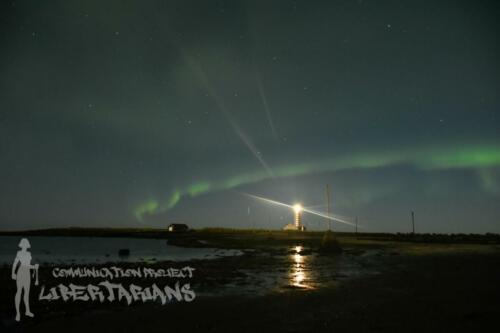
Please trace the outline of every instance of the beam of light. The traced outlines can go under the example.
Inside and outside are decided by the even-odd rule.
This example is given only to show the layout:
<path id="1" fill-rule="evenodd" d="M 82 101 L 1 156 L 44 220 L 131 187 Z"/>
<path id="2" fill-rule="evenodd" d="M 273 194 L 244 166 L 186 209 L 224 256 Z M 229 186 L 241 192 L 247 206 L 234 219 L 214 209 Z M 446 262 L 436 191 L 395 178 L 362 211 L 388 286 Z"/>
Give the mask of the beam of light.
<path id="1" fill-rule="evenodd" d="M 330 215 L 328 215 L 324 213 L 309 209 L 305 208 L 303 211 L 322 217 L 327 219 L 335 221 L 352 226 L 355 226 L 355 224 L 344 219 L 335 214 L 330 213 Z M 358 228 L 362 228 L 363 227 L 358 224 Z"/>
<path id="2" fill-rule="evenodd" d="M 334 214 L 330 214 L 329 216 L 323 213 L 300 206 L 301 210 L 300 211 L 309 213 L 318 216 L 322 217 L 326 219 L 345 224 L 352 226 L 356 225 L 344 219 L 342 219 L 338 217 Z M 250 194 L 246 193 L 240 193 L 242 194 L 258 200 L 264 201 L 264 202 L 276 205 L 290 208 L 294 210 L 295 212 L 296 206 L 297 205 L 290 205 L 270 199 Z M 358 225 L 358 229 L 360 227 L 359 223 Z"/>
<path id="3" fill-rule="evenodd" d="M 251 55 L 252 65 L 255 75 L 256 82 L 258 90 L 266 116 L 268 124 L 275 142 L 279 145 L 280 142 L 269 106 L 262 81 L 259 68 L 256 61 L 259 41 L 258 36 L 254 28 L 253 22 L 256 21 L 247 17 L 247 23 L 248 31 L 250 36 L 249 40 L 251 48 Z M 245 12 L 249 15 L 249 10 Z"/>
<path id="4" fill-rule="evenodd" d="M 273 169 L 273 176 L 283 178 L 325 172 L 334 172 L 344 170 L 367 169 L 384 167 L 396 165 L 408 165 L 424 171 L 458 169 L 475 170 L 500 168 L 500 147 L 496 145 L 456 145 L 427 149 L 420 147 L 416 147 L 402 151 L 359 153 L 338 156 L 334 158 L 279 166 Z M 132 209 L 137 221 L 144 222 L 144 216 L 157 214 L 173 208 L 182 197 L 187 196 L 192 197 L 217 191 L 233 189 L 243 185 L 251 184 L 266 180 L 272 177 L 268 171 L 259 170 L 254 172 L 232 175 L 225 179 L 211 180 L 202 180 L 189 185 L 184 188 L 175 189 L 165 201 L 158 199 L 150 199 L 140 203 Z M 481 186 L 487 187 L 491 190 L 500 191 L 500 187 L 495 177 L 488 177 L 490 174 L 483 174 L 484 184 Z M 337 216 L 340 220 L 346 220 L 341 217 Z M 288 207 L 289 205 L 281 204 Z"/>
<path id="5" fill-rule="evenodd" d="M 195 60 L 192 56 L 188 55 L 184 49 L 180 48 L 182 54 L 185 61 L 207 91 L 214 102 L 233 130 L 244 144 L 258 161 L 270 176 L 274 177 L 272 170 L 264 159 L 261 153 L 252 141 L 243 131 L 238 124 L 229 110 L 227 109 L 223 100 L 216 92 L 213 88 L 208 79 L 200 63 Z"/>
<path id="6" fill-rule="evenodd" d="M 267 119 L 271 132 L 276 143 L 279 143 L 279 140 L 277 132 L 274 123 L 273 119 L 268 103 L 266 95 L 264 91 L 264 87 L 261 78 L 261 77 L 259 72 L 257 68 L 255 71 L 256 73 L 256 77 L 257 85 L 260 97 L 266 114 Z"/>
<path id="7" fill-rule="evenodd" d="M 293 205 L 291 205 L 273 200 L 258 196 L 246 193 L 244 193 L 240 192 L 240 194 L 253 198 L 259 200 L 272 204 L 289 208 L 293 209 Z"/>
<path id="8" fill-rule="evenodd" d="M 256 147 L 251 140 L 240 128 L 232 115 L 227 109 L 223 100 L 216 92 L 213 88 L 199 61 L 189 54 L 181 44 L 173 33 L 171 29 L 167 29 L 167 32 L 171 41 L 177 46 L 180 55 L 183 61 L 197 78 L 201 84 L 208 92 L 208 93 L 216 105 L 228 122 L 233 130 L 244 144 L 258 161 L 270 176 L 274 177 L 272 170 L 266 162 L 260 152 Z"/>
<path id="9" fill-rule="evenodd" d="M 250 139 L 243 132 L 236 123 L 233 122 L 232 124 L 235 131 L 239 136 L 242 141 L 244 142 L 247 147 L 252 153 L 260 163 L 269 175 L 274 178 L 275 176 L 272 170 L 264 159 L 262 155 L 258 150 Z"/>
<path id="10" fill-rule="evenodd" d="M 309 205 L 306 207 L 310 210 L 316 209 L 315 210 L 317 211 L 318 208 L 322 208 L 324 212 L 325 209 L 326 211 L 327 205 L 325 204 L 320 204 L 316 205 Z M 345 220 L 349 220 L 352 218 L 338 214 L 335 214 L 336 217 Z"/>

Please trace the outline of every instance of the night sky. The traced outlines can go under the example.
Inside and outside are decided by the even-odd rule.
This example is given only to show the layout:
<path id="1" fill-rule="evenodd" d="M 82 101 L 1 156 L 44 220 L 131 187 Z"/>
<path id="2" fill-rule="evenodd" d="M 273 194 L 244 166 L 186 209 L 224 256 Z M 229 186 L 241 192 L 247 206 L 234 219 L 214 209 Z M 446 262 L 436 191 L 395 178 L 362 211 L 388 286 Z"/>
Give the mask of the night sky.
<path id="1" fill-rule="evenodd" d="M 331 185 L 333 214 L 349 222 L 357 215 L 364 231 L 411 232 L 410 211 L 415 211 L 417 232 L 500 232 L 500 63 L 500 4 L 496 1 L 213 1 L 206 0 L 146 1 L 32 1 L 2 1 L 0 11 L 0 224 L 1 230 L 71 226 L 88 227 L 161 227 L 176 221 L 195 227 L 280 228 L 292 220 L 292 211 L 246 195 L 256 195 L 292 205 L 295 201 L 319 211 L 325 211 L 325 184 Z M 325 219 L 307 213 L 303 219 L 309 229 L 326 229 Z M 350 225 L 333 223 L 334 230 L 353 231 Z"/>

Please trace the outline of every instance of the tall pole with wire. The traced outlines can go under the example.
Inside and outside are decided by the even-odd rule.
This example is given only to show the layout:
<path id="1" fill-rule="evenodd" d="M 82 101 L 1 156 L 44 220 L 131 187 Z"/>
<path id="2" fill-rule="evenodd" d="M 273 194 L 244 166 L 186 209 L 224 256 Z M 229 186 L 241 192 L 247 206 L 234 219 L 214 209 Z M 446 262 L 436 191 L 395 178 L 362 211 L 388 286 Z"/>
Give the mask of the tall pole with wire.
<path id="1" fill-rule="evenodd" d="M 331 231 L 331 227 L 330 210 L 330 189 L 328 184 L 326 184 L 326 192 L 325 190 L 326 197 L 327 211 L 328 229 L 330 231 Z"/>
<path id="2" fill-rule="evenodd" d="M 411 211 L 412 228 L 412 234 L 415 234 L 415 224 L 414 215 L 415 217 L 414 211 Z"/>
<path id="3" fill-rule="evenodd" d="M 355 232 L 357 238 L 358 228 L 358 216 L 356 216 L 355 219 Z"/>

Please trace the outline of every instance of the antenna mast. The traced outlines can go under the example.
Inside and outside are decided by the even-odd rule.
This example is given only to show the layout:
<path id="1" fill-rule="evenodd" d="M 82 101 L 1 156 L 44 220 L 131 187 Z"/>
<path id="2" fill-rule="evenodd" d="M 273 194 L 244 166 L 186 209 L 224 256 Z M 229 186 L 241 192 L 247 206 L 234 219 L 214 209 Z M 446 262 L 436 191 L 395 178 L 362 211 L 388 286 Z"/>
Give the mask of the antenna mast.
<path id="1" fill-rule="evenodd" d="M 326 184 L 326 194 L 327 212 L 328 226 L 328 230 L 331 231 L 331 226 L 330 209 L 330 189 L 328 184 Z"/>

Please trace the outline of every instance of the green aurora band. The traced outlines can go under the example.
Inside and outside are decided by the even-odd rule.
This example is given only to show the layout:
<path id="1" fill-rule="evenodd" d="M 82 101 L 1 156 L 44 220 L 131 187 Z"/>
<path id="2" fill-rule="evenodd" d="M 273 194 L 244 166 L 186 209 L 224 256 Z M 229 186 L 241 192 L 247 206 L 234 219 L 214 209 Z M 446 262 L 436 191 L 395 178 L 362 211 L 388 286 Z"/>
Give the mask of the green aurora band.
<path id="1" fill-rule="evenodd" d="M 479 174 L 484 176 L 484 169 L 500 166 L 500 147 L 491 145 L 465 146 L 436 149 L 416 149 L 404 152 L 363 153 L 311 162 L 280 166 L 273 168 L 274 177 L 283 178 L 326 172 L 333 172 L 342 170 L 376 168 L 397 165 L 409 165 L 422 170 L 469 169 L 477 170 Z M 169 210 L 175 207 L 182 197 L 187 196 L 194 197 L 212 192 L 232 189 L 240 186 L 259 182 L 271 178 L 266 169 L 258 172 L 252 172 L 230 177 L 226 179 L 214 181 L 202 181 L 191 184 L 182 189 L 175 189 L 167 199 L 163 201 L 153 198 L 142 203 L 135 207 L 133 213 L 138 221 L 144 222 L 145 216 L 158 214 Z"/>

